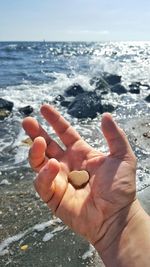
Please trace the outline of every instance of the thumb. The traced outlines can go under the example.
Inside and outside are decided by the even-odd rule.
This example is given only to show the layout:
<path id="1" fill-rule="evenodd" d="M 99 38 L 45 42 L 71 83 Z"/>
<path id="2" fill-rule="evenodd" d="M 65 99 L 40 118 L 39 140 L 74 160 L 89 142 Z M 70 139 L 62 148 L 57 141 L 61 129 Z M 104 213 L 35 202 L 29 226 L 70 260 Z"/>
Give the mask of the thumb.
<path id="1" fill-rule="evenodd" d="M 104 113 L 102 119 L 102 130 L 108 144 L 110 152 L 110 154 L 115 156 L 117 157 L 121 157 L 127 155 L 134 155 L 127 138 L 125 134 L 122 129 L 120 129 L 116 122 L 113 121 L 112 116 L 108 113 Z"/>
<path id="2" fill-rule="evenodd" d="M 34 186 L 39 195 L 42 199 L 43 201 L 47 203 L 50 200 L 54 193 L 54 184 L 53 182 L 58 173 L 60 169 L 60 167 L 59 162 L 55 159 L 50 159 L 47 163 L 40 171 L 34 182 Z"/>

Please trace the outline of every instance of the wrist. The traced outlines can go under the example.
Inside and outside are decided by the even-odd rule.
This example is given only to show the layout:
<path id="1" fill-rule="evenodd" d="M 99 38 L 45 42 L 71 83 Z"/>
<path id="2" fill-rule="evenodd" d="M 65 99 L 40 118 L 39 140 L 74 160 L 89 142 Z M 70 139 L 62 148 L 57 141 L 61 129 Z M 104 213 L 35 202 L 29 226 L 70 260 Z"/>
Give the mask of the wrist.
<path id="1" fill-rule="evenodd" d="M 138 200 L 136 200 L 131 204 L 124 208 L 110 220 L 106 222 L 107 226 L 107 230 L 101 239 L 94 244 L 96 249 L 102 258 L 106 266 L 117 267 L 143 266 L 147 267 L 149 264 L 150 258 L 147 263 L 147 255 L 149 255 L 150 243 L 150 219 L 141 206 Z M 146 258 L 146 262 L 144 257 L 145 253 L 147 253 Z M 141 246 L 145 249 L 141 252 Z"/>

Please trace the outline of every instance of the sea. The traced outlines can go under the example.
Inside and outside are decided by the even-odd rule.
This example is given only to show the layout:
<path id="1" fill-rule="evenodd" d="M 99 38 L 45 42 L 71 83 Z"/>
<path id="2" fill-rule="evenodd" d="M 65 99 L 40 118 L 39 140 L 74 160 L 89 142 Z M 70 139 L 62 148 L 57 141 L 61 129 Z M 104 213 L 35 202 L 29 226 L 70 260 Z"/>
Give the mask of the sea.
<path id="1" fill-rule="evenodd" d="M 0 234 L 0 266 L 37 266 L 41 267 L 54 266 L 76 267 L 81 266 L 104 266 L 92 246 L 65 226 L 60 220 L 50 213 L 46 206 L 41 202 L 32 185 L 35 176 L 28 163 L 28 153 L 29 147 L 23 142 L 27 137 L 20 124 L 24 117 L 18 110 L 28 105 L 32 106 L 34 111 L 31 115 L 35 117 L 54 139 L 56 135 L 43 119 L 39 111 L 42 104 L 47 103 L 54 104 L 61 113 L 76 129 L 90 145 L 107 153 L 107 146 L 100 128 L 101 114 L 97 114 L 96 118 L 77 119 L 68 114 L 67 108 L 62 106 L 55 100 L 58 95 L 64 95 L 65 90 L 70 86 L 76 83 L 80 84 L 86 91 L 94 91 L 94 85 L 89 82 L 94 77 L 99 77 L 104 73 L 121 75 L 121 83 L 127 89 L 127 93 L 119 95 L 115 93 L 108 94 L 107 99 L 116 107 L 112 114 L 114 118 L 125 131 L 131 143 L 133 149 L 139 161 L 137 171 L 137 191 L 142 190 L 150 185 L 150 171 L 148 159 L 150 155 L 150 132 L 142 133 L 140 129 L 135 130 L 137 122 L 150 130 L 150 104 L 145 99 L 150 93 L 150 42 L 44 42 L 0 42 L 0 97 L 13 102 L 14 106 L 10 116 L 0 121 Z M 138 83 L 140 90 L 140 94 L 129 93 L 129 84 Z M 136 143 L 140 133 L 147 138 L 146 145 L 142 142 Z"/>

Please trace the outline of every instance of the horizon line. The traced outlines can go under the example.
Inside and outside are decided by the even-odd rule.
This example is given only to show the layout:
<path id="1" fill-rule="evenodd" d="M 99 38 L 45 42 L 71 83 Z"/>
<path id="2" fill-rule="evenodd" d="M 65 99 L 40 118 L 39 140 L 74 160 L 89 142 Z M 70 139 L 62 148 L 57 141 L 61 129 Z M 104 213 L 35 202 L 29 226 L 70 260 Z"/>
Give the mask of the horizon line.
<path id="1" fill-rule="evenodd" d="M 0 40 L 0 42 L 81 42 L 79 43 L 84 42 L 88 43 L 97 42 L 150 42 L 150 40 L 88 40 L 90 41 L 84 40 L 48 40 L 45 39 L 41 40 Z"/>

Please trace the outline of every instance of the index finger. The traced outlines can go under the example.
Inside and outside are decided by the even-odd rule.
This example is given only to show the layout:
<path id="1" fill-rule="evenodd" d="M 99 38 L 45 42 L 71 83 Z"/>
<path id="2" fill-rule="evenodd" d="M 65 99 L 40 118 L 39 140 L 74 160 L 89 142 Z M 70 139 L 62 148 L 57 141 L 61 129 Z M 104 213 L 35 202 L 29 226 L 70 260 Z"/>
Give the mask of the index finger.
<path id="1" fill-rule="evenodd" d="M 36 137 L 40 136 L 44 138 L 47 144 L 47 148 L 46 153 L 48 157 L 58 157 L 62 155 L 63 153 L 63 151 L 61 147 L 55 142 L 35 119 L 31 117 L 28 117 L 24 119 L 22 123 L 23 127 L 26 132 L 30 137 L 33 141 Z"/>
<path id="2" fill-rule="evenodd" d="M 37 172 L 45 165 L 48 160 L 48 159 L 45 154 L 46 148 L 46 144 L 45 139 L 44 139 L 41 137 L 36 137 L 34 141 L 32 146 L 29 151 L 29 162 L 33 170 Z"/>
<path id="3" fill-rule="evenodd" d="M 51 126 L 52 126 L 56 133 L 65 145 L 68 146 L 72 145 L 72 144 L 81 139 L 81 137 L 76 130 L 72 127 L 68 121 L 63 118 L 63 117 L 54 107 L 47 104 L 44 104 L 41 108 L 41 112 L 44 117 Z"/>
<path id="4" fill-rule="evenodd" d="M 22 125 L 27 134 L 29 135 L 32 140 L 34 140 L 36 137 L 41 136 L 45 139 L 46 143 L 49 144 L 51 140 L 50 136 L 47 133 L 37 121 L 37 120 L 31 117 L 28 117 L 23 120 Z"/>

